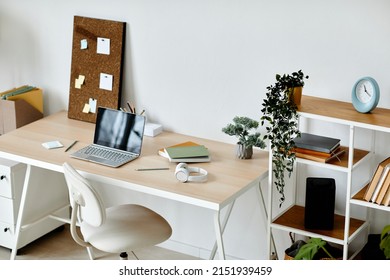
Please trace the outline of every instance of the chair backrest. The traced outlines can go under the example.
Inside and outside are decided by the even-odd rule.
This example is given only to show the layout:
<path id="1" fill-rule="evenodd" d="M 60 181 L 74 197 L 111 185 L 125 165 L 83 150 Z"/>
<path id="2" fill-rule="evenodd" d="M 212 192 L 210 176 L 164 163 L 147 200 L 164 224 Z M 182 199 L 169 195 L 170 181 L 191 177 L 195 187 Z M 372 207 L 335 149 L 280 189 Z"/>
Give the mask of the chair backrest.
<path id="1" fill-rule="evenodd" d="M 70 199 L 71 204 L 72 208 L 77 207 L 79 204 L 80 210 L 79 212 L 81 221 L 85 222 L 93 226 L 97 227 L 101 225 L 105 222 L 106 216 L 105 208 L 103 203 L 99 195 L 89 182 L 89 181 L 79 174 L 70 164 L 65 162 L 63 165 L 65 178 L 68 186 Z"/>

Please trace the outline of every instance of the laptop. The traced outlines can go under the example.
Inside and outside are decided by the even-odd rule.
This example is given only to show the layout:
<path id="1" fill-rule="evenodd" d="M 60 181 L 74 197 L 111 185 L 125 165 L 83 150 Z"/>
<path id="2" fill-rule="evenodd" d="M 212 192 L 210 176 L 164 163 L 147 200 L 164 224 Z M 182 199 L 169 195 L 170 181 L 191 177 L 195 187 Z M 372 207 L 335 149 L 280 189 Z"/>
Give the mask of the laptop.
<path id="1" fill-rule="evenodd" d="M 118 167 L 131 161 L 139 157 L 141 152 L 145 123 L 145 117 L 131 113 L 118 110 L 101 107 L 98 107 L 93 143 L 71 154 L 71 157 L 96 163 L 112 167 Z"/>

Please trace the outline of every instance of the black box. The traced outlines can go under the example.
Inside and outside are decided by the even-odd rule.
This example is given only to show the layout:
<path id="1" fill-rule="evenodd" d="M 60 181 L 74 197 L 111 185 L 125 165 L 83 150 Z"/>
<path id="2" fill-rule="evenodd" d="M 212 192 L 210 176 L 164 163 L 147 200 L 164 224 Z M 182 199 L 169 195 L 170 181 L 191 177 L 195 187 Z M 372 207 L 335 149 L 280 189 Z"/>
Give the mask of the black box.
<path id="1" fill-rule="evenodd" d="M 336 186 L 335 185 L 335 180 L 332 178 L 320 178 L 308 177 L 306 180 L 306 188 L 305 211 L 304 224 L 305 228 L 310 229 L 320 229 L 329 230 L 333 229 L 334 223 L 335 195 Z"/>

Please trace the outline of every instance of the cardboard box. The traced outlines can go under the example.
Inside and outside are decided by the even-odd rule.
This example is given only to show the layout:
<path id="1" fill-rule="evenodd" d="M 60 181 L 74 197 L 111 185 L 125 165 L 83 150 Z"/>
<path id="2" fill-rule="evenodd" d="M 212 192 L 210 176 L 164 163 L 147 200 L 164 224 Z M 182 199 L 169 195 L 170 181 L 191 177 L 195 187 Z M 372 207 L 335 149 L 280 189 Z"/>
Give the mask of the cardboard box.
<path id="1" fill-rule="evenodd" d="M 43 116 L 43 104 L 42 89 L 35 89 L 32 91 L 8 98 L 7 100 L 0 100 L 0 134 L 4 134 L 17 128 L 42 118 Z"/>

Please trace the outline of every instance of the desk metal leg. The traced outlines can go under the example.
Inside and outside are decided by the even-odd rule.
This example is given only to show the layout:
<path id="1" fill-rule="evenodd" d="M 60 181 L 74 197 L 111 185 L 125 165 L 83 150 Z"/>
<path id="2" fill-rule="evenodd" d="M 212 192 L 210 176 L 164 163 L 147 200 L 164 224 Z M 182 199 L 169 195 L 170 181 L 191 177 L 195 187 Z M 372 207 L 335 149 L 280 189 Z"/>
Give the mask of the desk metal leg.
<path id="1" fill-rule="evenodd" d="M 267 252 L 270 259 L 278 259 L 275 242 L 273 236 L 271 229 L 269 225 L 271 220 L 271 217 L 267 211 L 267 209 L 262 189 L 262 185 L 260 181 L 259 184 L 259 188 L 258 186 L 257 191 L 259 202 L 263 207 L 263 208 L 267 222 L 267 248 Z M 273 247 L 273 252 L 272 250 Z"/>
<path id="2" fill-rule="evenodd" d="M 16 226 L 15 231 L 15 238 L 14 245 L 12 249 L 10 259 L 14 260 L 16 256 L 18 248 L 18 243 L 21 230 L 21 225 L 22 225 L 26 202 L 26 199 L 28 191 L 29 184 L 31 173 L 31 165 L 27 165 L 24 184 L 23 188 L 22 193 L 19 210 Z"/>
<path id="3" fill-rule="evenodd" d="M 16 225 L 15 229 L 14 240 L 12 247 L 10 260 L 16 259 L 17 250 L 62 225 L 69 219 L 69 203 L 68 192 L 63 174 L 56 172 L 47 170 L 31 165 L 27 165 Z"/>
<path id="4" fill-rule="evenodd" d="M 225 255 L 223 241 L 222 235 L 223 231 L 221 230 L 220 217 L 220 211 L 217 211 L 214 215 L 214 223 L 216 234 L 216 241 L 218 248 L 219 258 L 225 260 Z"/>
<path id="5" fill-rule="evenodd" d="M 224 260 L 225 258 L 223 243 L 223 234 L 225 229 L 231 213 L 235 202 L 235 200 L 227 207 L 227 212 L 225 216 L 221 227 L 220 220 L 220 211 L 217 211 L 214 218 L 215 226 L 216 237 L 216 241 L 213 247 L 212 251 L 210 255 L 210 259 L 214 259 L 216 252 L 217 248 L 220 249 L 219 251 L 220 257 L 222 260 L 222 256 L 221 258 L 222 255 Z M 217 242 L 220 238 L 220 241 L 221 245 Z M 220 248 L 222 247 L 222 251 Z"/>

